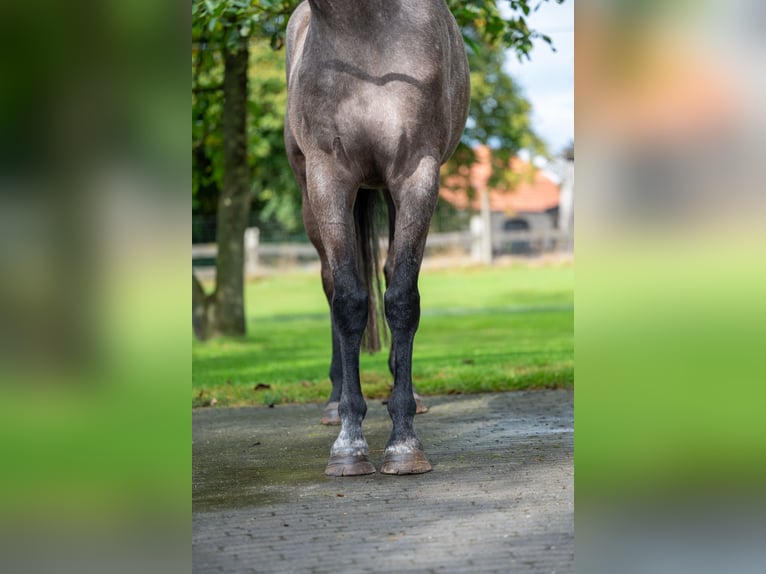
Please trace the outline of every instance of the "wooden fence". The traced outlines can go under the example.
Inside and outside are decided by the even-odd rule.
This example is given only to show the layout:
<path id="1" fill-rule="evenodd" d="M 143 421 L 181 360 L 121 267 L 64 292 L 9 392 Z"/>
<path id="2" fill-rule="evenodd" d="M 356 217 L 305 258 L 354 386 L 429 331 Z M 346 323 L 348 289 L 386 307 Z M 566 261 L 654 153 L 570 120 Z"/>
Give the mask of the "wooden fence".
<path id="1" fill-rule="evenodd" d="M 248 276 L 264 275 L 280 270 L 297 267 L 316 266 L 318 259 L 315 249 L 310 243 L 260 243 L 258 228 L 249 228 L 245 235 L 245 271 Z M 494 232 L 492 235 L 493 257 L 508 255 L 523 257 L 533 257 L 548 253 L 571 253 L 573 249 L 573 237 L 571 232 L 554 229 Z M 430 234 L 427 239 L 425 258 L 444 256 L 477 261 L 481 261 L 481 235 L 467 231 Z M 217 246 L 214 242 L 209 244 L 192 244 L 192 262 L 194 271 L 204 278 L 214 275 Z M 385 253 L 388 242 L 386 238 L 381 243 L 381 252 Z"/>

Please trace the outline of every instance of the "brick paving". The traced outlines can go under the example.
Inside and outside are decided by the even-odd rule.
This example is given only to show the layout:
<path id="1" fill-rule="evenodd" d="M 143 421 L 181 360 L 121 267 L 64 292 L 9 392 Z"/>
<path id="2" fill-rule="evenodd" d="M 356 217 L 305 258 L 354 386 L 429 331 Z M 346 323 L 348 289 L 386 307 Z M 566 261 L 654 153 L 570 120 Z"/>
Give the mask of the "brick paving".
<path id="1" fill-rule="evenodd" d="M 416 418 L 415 426 L 435 469 L 429 474 L 399 477 L 376 474 L 364 477 L 328 478 L 322 474 L 338 428 L 320 426 L 321 405 L 201 409 L 193 413 L 193 454 L 192 555 L 194 572 L 318 572 L 482 572 L 565 573 L 574 571 L 573 391 L 556 390 L 426 398 L 431 411 Z M 391 425 L 386 409 L 379 401 L 369 401 L 364 427 L 374 464 L 379 468 Z"/>

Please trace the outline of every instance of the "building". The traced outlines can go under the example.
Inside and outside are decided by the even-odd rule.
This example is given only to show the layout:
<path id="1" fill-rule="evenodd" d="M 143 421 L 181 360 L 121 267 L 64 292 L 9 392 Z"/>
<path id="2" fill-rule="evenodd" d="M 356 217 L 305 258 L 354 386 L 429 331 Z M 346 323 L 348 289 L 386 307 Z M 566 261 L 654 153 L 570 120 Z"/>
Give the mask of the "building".
<path id="1" fill-rule="evenodd" d="M 447 175 L 443 178 L 440 197 L 458 209 L 481 212 L 481 203 L 488 198 L 492 236 L 499 239 L 492 242 L 492 252 L 528 253 L 533 250 L 527 241 L 504 242 L 500 236 L 503 231 L 522 231 L 527 230 L 540 231 L 556 229 L 559 224 L 560 186 L 542 170 L 517 157 L 511 158 L 507 165 L 498 164 L 493 158 L 491 148 L 479 145 L 474 151 L 477 161 L 470 166 L 462 166 L 457 173 Z"/>

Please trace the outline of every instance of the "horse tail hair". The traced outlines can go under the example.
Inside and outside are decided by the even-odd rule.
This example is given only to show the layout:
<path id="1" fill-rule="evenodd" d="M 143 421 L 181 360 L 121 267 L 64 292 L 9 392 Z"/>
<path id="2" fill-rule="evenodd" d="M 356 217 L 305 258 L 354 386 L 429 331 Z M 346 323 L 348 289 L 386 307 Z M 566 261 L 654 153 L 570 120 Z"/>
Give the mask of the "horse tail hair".
<path id="1" fill-rule="evenodd" d="M 356 236 L 356 257 L 358 273 L 368 294 L 368 320 L 361 344 L 363 350 L 373 353 L 381 350 L 381 342 L 387 342 L 388 338 L 385 317 L 383 291 L 381 286 L 380 257 L 380 239 L 379 230 L 381 218 L 379 212 L 384 202 L 380 191 L 374 190 L 360 189 L 357 194 L 354 207 L 354 216 Z"/>

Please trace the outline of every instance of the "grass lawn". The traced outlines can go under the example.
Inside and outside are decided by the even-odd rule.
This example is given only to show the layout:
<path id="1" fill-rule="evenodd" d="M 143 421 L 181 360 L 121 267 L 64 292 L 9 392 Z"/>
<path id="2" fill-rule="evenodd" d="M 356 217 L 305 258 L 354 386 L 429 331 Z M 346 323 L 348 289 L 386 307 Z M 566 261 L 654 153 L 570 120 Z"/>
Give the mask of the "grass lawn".
<path id="1" fill-rule="evenodd" d="M 414 347 L 413 380 L 419 394 L 467 393 L 534 388 L 572 387 L 574 383 L 573 290 L 574 266 L 564 264 L 543 267 L 521 266 L 423 271 L 420 282 L 422 316 Z M 204 343 L 192 342 L 193 377 L 192 406 L 222 405 L 270 404 L 292 402 L 326 402 L 331 386 L 328 375 L 330 355 L 330 315 L 318 274 L 295 272 L 250 282 L 246 289 L 248 335 L 241 339 L 227 338 Z M 387 367 L 387 350 L 375 355 L 361 355 L 361 375 L 363 390 L 368 400 L 387 397 L 393 384 Z"/>

